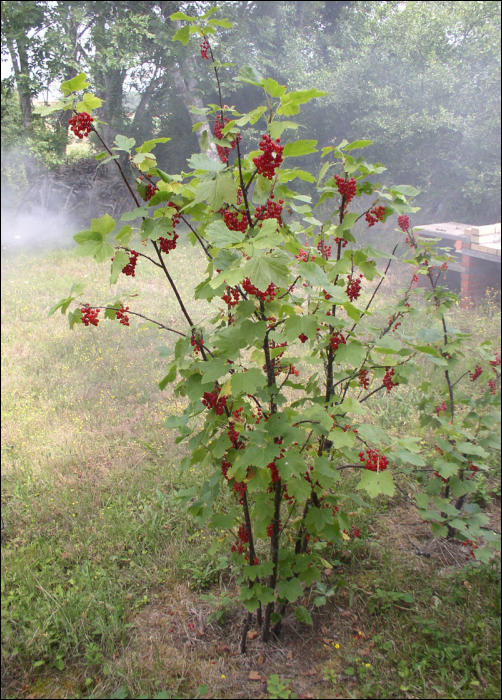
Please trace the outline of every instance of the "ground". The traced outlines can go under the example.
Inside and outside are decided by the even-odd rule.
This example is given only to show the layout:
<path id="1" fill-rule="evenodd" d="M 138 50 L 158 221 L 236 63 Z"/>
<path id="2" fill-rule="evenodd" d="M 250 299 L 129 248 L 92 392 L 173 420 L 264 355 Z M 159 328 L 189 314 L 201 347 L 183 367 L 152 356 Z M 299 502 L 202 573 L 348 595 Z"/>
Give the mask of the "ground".
<path id="1" fill-rule="evenodd" d="M 361 539 L 351 538 L 342 549 L 326 549 L 323 581 L 330 595 L 324 608 L 312 604 L 317 593 L 307 593 L 302 603 L 312 612 L 313 628 L 297 621 L 293 610 L 288 611 L 281 639 L 264 646 L 255 626 L 251 628 L 246 656 L 238 654 L 243 611 L 234 601 L 237 583 L 226 551 L 208 556 L 209 531 L 197 527 L 174 496 L 204 474 L 178 469 L 185 450 L 163 426 L 167 416 L 182 412 L 182 403 L 168 391 L 158 392 L 164 361 L 157 348 L 171 344 L 161 333 L 135 323 L 130 329 L 112 323 L 69 331 L 66 320 L 59 313 L 47 319 L 47 309 L 67 292 L 74 278 L 88 280 L 98 301 L 110 295 L 105 270 L 67 250 L 28 252 L 4 250 L 2 284 L 3 455 L 2 503 L 5 525 L 2 536 L 2 698 L 207 697 L 424 698 L 491 698 L 500 693 L 500 560 L 481 566 L 460 543 L 433 539 L 428 526 L 417 517 L 406 496 L 418 487 L 412 479 L 399 481 L 402 489 L 392 501 L 380 498 L 352 505 L 351 522 L 361 529 Z M 499 307 L 489 296 L 480 308 L 452 312 L 457 327 L 477 330 L 473 348 L 482 338 L 497 339 L 500 321 Z M 376 403 L 373 416 L 385 430 L 399 431 L 416 420 L 408 400 L 409 385 Z M 124 280 L 123 287 L 151 298 L 151 312 L 176 325 L 178 310 L 152 273 L 145 269 L 138 280 Z M 490 526 L 500 533 L 500 475 L 495 470 L 493 477 L 481 479 L 475 498 L 490 515 Z M 201 266 L 188 247 L 179 247 L 175 270 L 187 295 Z M 401 283 L 398 273 L 389 283 L 388 304 Z M 353 477 L 345 471 L 342 484 L 350 492 Z"/>

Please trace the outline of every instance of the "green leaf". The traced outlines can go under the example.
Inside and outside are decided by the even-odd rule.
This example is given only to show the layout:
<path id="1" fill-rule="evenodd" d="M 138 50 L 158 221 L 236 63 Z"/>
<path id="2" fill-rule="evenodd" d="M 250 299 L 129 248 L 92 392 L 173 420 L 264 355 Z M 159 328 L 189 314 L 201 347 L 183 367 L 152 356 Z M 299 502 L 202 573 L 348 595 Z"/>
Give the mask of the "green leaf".
<path id="1" fill-rule="evenodd" d="M 150 152 L 152 148 L 154 148 L 157 143 L 165 143 L 171 140 L 169 137 L 160 137 L 148 140 L 143 143 L 140 147 L 136 148 L 136 152 L 139 154 L 145 154 L 149 155 L 153 157 L 153 156 Z"/>
<path id="2" fill-rule="evenodd" d="M 333 518 L 332 513 L 329 509 L 322 508 L 322 509 L 315 507 L 311 507 L 308 512 L 305 518 L 305 524 L 313 526 L 316 532 L 320 533 L 327 524 L 331 523 Z"/>
<path id="3" fill-rule="evenodd" d="M 110 283 L 111 285 L 116 284 L 120 274 L 122 270 L 129 262 L 129 256 L 123 251 L 120 250 L 115 252 L 114 258 L 111 267 L 111 274 Z"/>
<path id="4" fill-rule="evenodd" d="M 313 621 L 310 614 L 304 606 L 298 606 L 295 611 L 296 617 L 299 622 L 303 622 L 313 626 Z"/>
<path id="5" fill-rule="evenodd" d="M 240 70 L 238 76 L 233 79 L 236 81 L 242 82 L 258 86 L 262 86 L 263 78 L 259 72 L 253 67 L 248 65 L 249 66 L 243 66 Z"/>
<path id="6" fill-rule="evenodd" d="M 167 385 L 167 384 L 171 383 L 176 380 L 177 370 L 175 365 L 173 365 L 166 376 L 160 381 L 158 385 L 160 390 L 162 391 Z"/>
<path id="7" fill-rule="evenodd" d="M 359 433 L 362 438 L 369 442 L 374 443 L 378 445 L 383 444 L 389 444 L 389 439 L 386 433 L 383 429 L 376 425 L 364 424 L 358 424 L 357 428 Z"/>
<path id="8" fill-rule="evenodd" d="M 65 665 L 64 660 L 59 658 L 54 661 L 54 665 L 59 671 L 63 671 L 65 667 Z"/>
<path id="9" fill-rule="evenodd" d="M 117 135 L 114 140 L 115 148 L 130 153 L 136 142 L 134 138 L 128 138 L 122 135 Z"/>
<path id="10" fill-rule="evenodd" d="M 122 244 L 127 246 L 130 241 L 132 234 L 132 228 L 130 225 L 126 225 L 121 228 L 121 230 L 116 234 L 115 239 Z"/>
<path id="11" fill-rule="evenodd" d="M 267 109 L 267 106 L 262 105 L 244 115 L 235 121 L 236 126 L 243 126 L 249 123 L 253 125 L 259 120 L 262 115 Z"/>
<path id="12" fill-rule="evenodd" d="M 223 173 L 217 173 L 215 179 L 204 180 L 197 185 L 195 198 L 191 204 L 186 206 L 189 208 L 194 204 L 204 201 L 215 211 L 221 208 L 224 203 L 237 205 L 237 184 L 229 171 Z"/>
<path id="13" fill-rule="evenodd" d="M 91 219 L 91 230 L 100 232 L 104 236 L 112 232 L 115 226 L 115 222 L 113 218 L 107 214 L 106 214 L 99 219 Z"/>
<path id="14" fill-rule="evenodd" d="M 260 601 L 262 605 L 275 602 L 274 589 L 265 587 L 258 583 L 255 583 L 253 587 L 255 594 L 256 598 Z"/>
<path id="15" fill-rule="evenodd" d="M 231 28 L 235 25 L 227 19 L 225 18 L 220 20 L 216 19 L 209 20 L 207 24 L 210 26 L 216 26 L 224 28 Z"/>
<path id="16" fill-rule="evenodd" d="M 314 147 L 318 144 L 316 140 L 299 140 L 299 141 L 287 143 L 284 147 L 283 156 L 284 158 L 291 157 L 296 157 L 305 155 L 317 152 L 317 149 Z"/>
<path id="17" fill-rule="evenodd" d="M 203 153 L 194 154 L 187 162 L 193 170 L 201 170 L 205 171 L 218 172 L 223 170 L 227 167 L 226 164 L 221 162 L 222 161 L 217 161 Z"/>
<path id="18" fill-rule="evenodd" d="M 134 211 L 130 212 L 125 212 L 121 217 L 121 221 L 131 221 L 144 216 L 148 216 L 148 209 L 145 207 L 137 207 Z"/>
<path id="19" fill-rule="evenodd" d="M 297 578 L 293 578 L 289 580 L 283 580 L 279 581 L 277 588 L 279 596 L 282 598 L 286 598 L 291 603 L 295 602 L 299 597 L 303 595 L 303 588 L 300 582 Z"/>
<path id="20" fill-rule="evenodd" d="M 350 430 L 345 432 L 342 428 L 335 427 L 331 432 L 330 430 L 328 437 L 333 442 L 333 446 L 337 449 L 344 447 L 352 447 L 355 442 L 355 434 Z"/>
<path id="21" fill-rule="evenodd" d="M 469 442 L 460 442 L 456 445 L 458 452 L 468 455 L 476 455 L 480 457 L 487 457 L 488 453 L 481 447 L 473 444 Z"/>
<path id="22" fill-rule="evenodd" d="M 104 101 L 90 93 L 85 93 L 83 96 L 83 102 L 85 106 L 85 110 L 90 114 L 94 110 L 99 108 Z"/>
<path id="23" fill-rule="evenodd" d="M 349 151 L 357 149 L 365 148 L 373 143 L 373 141 L 369 140 L 357 140 L 348 144 L 344 147 L 344 150 Z"/>
<path id="24" fill-rule="evenodd" d="M 393 496 L 395 492 L 395 485 L 391 472 L 387 471 L 374 472 L 366 469 L 359 483 L 355 489 L 365 489 L 372 499 L 381 494 Z"/>
<path id="25" fill-rule="evenodd" d="M 402 448 L 398 448 L 394 454 L 400 459 L 402 463 L 407 464 L 411 464 L 417 466 L 425 466 L 426 464 L 425 460 L 419 455 L 406 449 Z"/>
<path id="26" fill-rule="evenodd" d="M 336 362 L 339 363 L 346 362 L 354 367 L 358 367 L 364 359 L 366 355 L 366 350 L 360 341 L 352 341 L 348 343 L 339 345 L 339 346 L 336 352 Z"/>
<path id="27" fill-rule="evenodd" d="M 114 248 L 109 244 L 105 242 L 103 234 L 96 231 L 85 231 L 75 235 L 74 238 L 79 245 L 76 251 L 76 254 L 82 256 L 92 256 L 98 262 L 103 262 L 114 254 Z"/>
<path id="28" fill-rule="evenodd" d="M 273 97 L 279 98 L 283 96 L 286 91 L 286 85 L 280 85 L 274 80 L 270 78 L 262 80 L 262 85 L 266 92 Z"/>
<path id="29" fill-rule="evenodd" d="M 282 235 L 277 230 L 278 224 L 276 219 L 268 219 L 263 222 L 262 226 L 259 230 L 259 233 L 251 241 L 255 249 L 269 249 L 280 245 L 283 239 Z"/>
<path id="30" fill-rule="evenodd" d="M 300 502 L 304 502 L 309 496 L 311 492 L 311 486 L 304 478 L 288 478 L 287 480 L 288 494 Z M 285 470 L 287 470 L 287 466 L 284 465 L 284 461 L 280 460 L 277 465 L 282 479 Z"/>
<path id="31" fill-rule="evenodd" d="M 232 375 L 230 381 L 233 396 L 237 396 L 242 393 L 254 394 L 257 388 L 262 387 L 266 384 L 266 378 L 263 372 L 257 368 L 252 368 L 244 372 L 237 372 Z"/>
<path id="32" fill-rule="evenodd" d="M 281 107 L 277 110 L 277 114 L 282 114 L 286 116 L 290 116 L 299 113 L 300 109 L 298 105 L 306 103 L 313 99 L 328 95 L 329 94 L 321 91 L 314 88 L 314 89 L 287 93 L 281 97 Z"/>
<path id="33" fill-rule="evenodd" d="M 401 342 L 395 338 L 394 338 L 389 335 L 387 335 L 375 341 L 375 350 L 382 353 L 387 354 L 393 354 L 397 352 L 401 349 Z"/>
<path id="34" fill-rule="evenodd" d="M 198 18 L 189 16 L 182 12 L 177 12 L 169 16 L 172 21 L 181 20 L 187 21 L 189 22 L 193 22 L 197 21 Z"/>
<path id="35" fill-rule="evenodd" d="M 202 363 L 201 369 L 203 374 L 202 384 L 213 384 L 221 377 L 227 374 L 229 370 L 229 366 L 225 359 L 214 358 L 216 359 L 211 359 L 206 362 Z"/>
<path id="36" fill-rule="evenodd" d="M 281 137 L 283 132 L 288 129 L 298 129 L 300 125 L 296 123 L 289 121 L 274 121 L 269 124 L 268 129 L 270 135 L 272 139 L 276 139 Z"/>
<path id="37" fill-rule="evenodd" d="M 245 236 L 239 231 L 230 231 L 222 220 L 211 222 L 207 227 L 205 233 L 206 237 L 212 245 L 221 248 L 238 243 L 244 240 Z"/>
<path id="38" fill-rule="evenodd" d="M 229 513 L 215 514 L 212 517 L 210 523 L 211 527 L 216 530 L 227 529 L 231 529 L 234 525 L 234 521 L 237 515 L 235 509 L 232 509 Z"/>
<path id="39" fill-rule="evenodd" d="M 188 43 L 190 35 L 190 27 L 187 25 L 185 25 L 176 32 L 173 37 L 171 41 L 180 41 L 184 46 Z"/>
<path id="40" fill-rule="evenodd" d="M 420 190 L 417 189 L 409 185 L 402 185 L 398 186 L 393 186 L 390 190 L 391 193 L 395 193 L 402 194 L 408 196 L 414 197 L 420 194 Z"/>
<path id="41" fill-rule="evenodd" d="M 334 482 L 340 479 L 340 477 L 335 467 L 327 457 L 322 457 L 316 456 L 314 459 L 314 470 L 312 473 L 312 478 L 314 482 L 319 481 L 321 487 L 327 489 L 333 487 Z"/>
<path id="42" fill-rule="evenodd" d="M 291 279 L 289 269 L 282 256 L 277 256 L 273 255 L 259 255 L 248 261 L 244 267 L 244 276 L 248 276 L 252 284 L 257 287 L 260 291 L 265 291 L 272 282 L 278 286 L 289 286 Z"/>
<path id="43" fill-rule="evenodd" d="M 66 97 L 73 92 L 78 92 L 86 88 L 91 84 L 87 82 L 85 73 L 80 73 L 72 79 L 61 83 L 61 90 Z"/>

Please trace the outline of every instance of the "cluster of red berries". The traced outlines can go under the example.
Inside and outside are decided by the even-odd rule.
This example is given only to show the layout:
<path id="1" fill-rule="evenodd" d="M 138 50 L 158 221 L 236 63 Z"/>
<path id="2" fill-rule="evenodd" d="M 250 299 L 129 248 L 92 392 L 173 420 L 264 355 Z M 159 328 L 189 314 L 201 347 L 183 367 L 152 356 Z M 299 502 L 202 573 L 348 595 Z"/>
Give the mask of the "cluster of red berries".
<path id="1" fill-rule="evenodd" d="M 301 262 L 307 262 L 309 258 L 310 254 L 306 251 L 301 248 L 300 247 L 299 255 L 295 256 L 298 261 Z M 315 260 L 315 256 L 311 256 L 309 260 Z"/>
<path id="2" fill-rule="evenodd" d="M 414 284 L 418 282 L 419 278 L 418 274 L 414 274 L 412 278 L 412 283 Z"/>
<path id="3" fill-rule="evenodd" d="M 356 193 L 356 182 L 354 178 L 346 179 L 335 174 L 335 178 L 339 194 L 343 197 L 345 197 L 345 204 L 347 205 L 354 197 Z"/>
<path id="4" fill-rule="evenodd" d="M 202 347 L 204 341 L 202 335 L 201 335 L 197 338 L 196 339 L 194 335 L 192 335 L 190 340 L 192 348 L 193 347 L 194 347 L 194 351 L 196 355 L 199 354 L 200 351 Z"/>
<path id="5" fill-rule="evenodd" d="M 249 541 L 249 534 L 247 529 L 245 525 L 241 524 L 238 531 L 238 537 L 240 541 L 244 544 L 248 543 Z"/>
<path id="6" fill-rule="evenodd" d="M 358 528 L 352 527 L 350 533 L 350 535 L 351 535 L 356 538 L 361 538 L 360 528 Z M 343 531 L 343 533 L 345 533 L 347 535 L 349 535 L 349 534 L 345 528 Z"/>
<path id="7" fill-rule="evenodd" d="M 308 337 L 303 333 L 298 336 L 303 345 L 308 339 Z"/>
<path id="8" fill-rule="evenodd" d="M 251 284 L 249 278 L 243 279 L 242 286 L 243 288 L 248 294 L 257 296 L 260 299 L 265 302 L 269 302 L 273 300 L 278 292 L 278 288 L 272 281 L 264 292 L 260 291 L 258 288 Z"/>
<path id="9" fill-rule="evenodd" d="M 244 548 L 242 544 L 240 544 L 234 545 L 236 544 L 232 545 L 231 550 L 233 552 L 237 551 L 240 555 L 241 553 L 242 555 Z"/>
<path id="10" fill-rule="evenodd" d="M 224 478 L 228 480 L 228 475 L 227 477 L 228 469 L 233 465 L 229 461 L 224 458 L 223 457 L 221 468 Z"/>
<path id="11" fill-rule="evenodd" d="M 335 353 L 341 344 L 346 344 L 346 339 L 341 333 L 337 332 L 332 335 L 330 342 L 332 348 Z"/>
<path id="12" fill-rule="evenodd" d="M 491 365 L 493 370 L 496 374 L 497 371 L 496 368 L 501 365 L 501 351 L 499 350 L 495 357 L 496 359 L 492 361 L 490 361 L 490 365 Z"/>
<path id="13" fill-rule="evenodd" d="M 394 374 L 394 369 L 387 367 L 383 381 L 383 384 L 386 388 L 388 393 L 389 392 L 391 391 L 393 387 L 397 386 L 400 382 L 393 382 L 392 378 Z"/>
<path id="14" fill-rule="evenodd" d="M 449 481 L 449 477 L 447 478 L 443 477 L 436 471 L 435 473 L 434 471 L 434 476 L 441 479 L 443 482 L 444 483 L 448 483 Z"/>
<path id="15" fill-rule="evenodd" d="M 101 310 L 97 309 L 94 310 L 90 308 L 89 304 L 85 304 L 81 309 L 81 317 L 82 323 L 86 326 L 93 325 L 98 326 L 99 321 L 98 316 Z"/>
<path id="16" fill-rule="evenodd" d="M 223 163 L 228 163 L 228 158 L 230 151 L 234 149 L 238 139 L 239 143 L 241 140 L 241 136 L 239 133 L 236 138 L 230 142 L 230 147 L 223 147 L 217 144 L 217 151 L 220 158 Z M 222 132 L 226 124 L 230 122 L 229 118 L 225 117 L 223 121 L 217 116 L 213 130 L 214 136 L 218 139 L 224 138 Z"/>
<path id="17" fill-rule="evenodd" d="M 367 222 L 370 227 L 374 226 L 377 221 L 382 221 L 385 214 L 385 206 L 379 206 L 374 208 L 369 212 L 366 213 L 365 217 Z"/>
<path id="18" fill-rule="evenodd" d="M 279 137 L 275 142 L 266 134 L 262 134 L 262 140 L 258 143 L 263 154 L 258 157 L 253 158 L 253 162 L 257 170 L 258 174 L 262 174 L 266 178 L 270 180 L 274 177 L 276 169 L 279 168 L 283 160 L 282 154 L 284 147 L 279 145 L 280 141 Z"/>
<path id="19" fill-rule="evenodd" d="M 478 473 L 479 469 L 478 467 L 474 465 L 472 461 L 469 461 L 468 463 L 468 467 L 471 472 L 470 478 L 472 481 L 477 471 Z"/>
<path id="20" fill-rule="evenodd" d="M 483 372 L 482 366 L 478 365 L 475 368 L 474 372 L 469 372 L 470 381 L 472 382 L 476 381 Z"/>
<path id="21" fill-rule="evenodd" d="M 235 429 L 232 424 L 227 433 L 227 434 L 231 442 L 234 449 L 239 450 L 244 448 L 244 442 L 239 440 L 239 433 Z"/>
<path id="22" fill-rule="evenodd" d="M 461 543 L 463 546 L 467 546 L 470 547 L 471 551 L 470 553 L 473 558 L 475 558 L 474 550 L 479 547 L 473 541 L 468 539 L 469 540 L 466 540 Z"/>
<path id="23" fill-rule="evenodd" d="M 155 184 L 151 183 L 148 183 L 147 186 L 146 192 L 144 198 L 145 201 L 150 201 L 155 194 L 158 190 L 158 189 Z"/>
<path id="24" fill-rule="evenodd" d="M 280 362 L 280 358 L 284 355 L 284 350 L 275 357 L 271 359 L 271 365 L 275 375 L 279 375 L 282 371 L 286 371 L 289 367 L 288 365 L 284 365 Z M 289 344 L 285 342 L 277 345 L 274 341 L 270 341 L 269 346 L 271 349 L 279 347 L 285 347 Z M 299 372 L 292 365 L 289 372 L 298 376 Z M 266 363 L 263 367 L 264 372 L 267 372 L 267 366 Z"/>
<path id="25" fill-rule="evenodd" d="M 230 230 L 235 231 L 239 231 L 245 233 L 247 229 L 248 225 L 247 217 L 244 212 L 236 213 L 228 209 L 223 211 L 223 217 L 226 227 Z"/>
<path id="26" fill-rule="evenodd" d="M 238 499 L 241 504 L 243 503 L 244 495 L 247 490 L 247 485 L 243 482 L 236 482 L 233 486 L 233 490 L 234 490 Z"/>
<path id="27" fill-rule="evenodd" d="M 338 245 L 342 244 L 341 245 L 342 248 L 345 248 L 348 243 L 349 242 L 345 239 L 337 236 L 337 237 L 334 238 L 334 242 Z"/>
<path id="28" fill-rule="evenodd" d="M 445 402 L 444 402 L 439 405 L 435 409 L 438 416 L 443 412 L 448 410 L 448 408 Z"/>
<path id="29" fill-rule="evenodd" d="M 176 249 L 177 241 L 179 237 L 178 234 L 174 233 L 172 238 L 159 237 L 158 241 L 161 251 L 166 254 L 169 254 L 170 251 Z"/>
<path id="30" fill-rule="evenodd" d="M 317 245 L 317 249 L 321 255 L 325 260 L 329 259 L 331 255 L 331 246 L 326 246 L 323 242 L 319 242 Z"/>
<path id="31" fill-rule="evenodd" d="M 350 300 L 353 301 L 359 297 L 361 292 L 361 279 L 364 275 L 360 273 L 359 277 L 351 278 L 351 275 L 348 276 L 349 281 L 345 290 Z"/>
<path id="32" fill-rule="evenodd" d="M 126 313 L 129 309 L 128 305 L 127 307 L 116 310 L 116 319 L 118 319 L 122 325 L 127 326 L 129 326 L 129 318 L 126 314 Z"/>
<path id="33" fill-rule="evenodd" d="M 238 289 L 233 289 L 227 288 L 228 291 L 222 297 L 222 299 L 228 306 L 233 307 L 238 304 L 240 295 Z"/>
<path id="34" fill-rule="evenodd" d="M 126 275 L 126 276 L 130 276 L 135 277 L 135 269 L 139 255 L 139 253 L 133 250 L 131 250 L 128 264 L 122 269 L 122 273 Z"/>
<path id="35" fill-rule="evenodd" d="M 208 53 L 210 46 L 208 39 L 205 36 L 200 46 L 201 52 L 201 57 L 207 60 L 210 60 Z"/>
<path id="36" fill-rule="evenodd" d="M 267 536 L 271 538 L 273 535 L 274 528 L 274 524 L 272 523 L 269 524 L 266 529 L 267 531 Z M 282 524 L 280 520 L 279 523 L 279 533 L 282 529 Z"/>
<path id="37" fill-rule="evenodd" d="M 440 270 L 446 272 L 448 269 L 448 265 L 445 261 L 440 267 Z"/>
<path id="38" fill-rule="evenodd" d="M 69 124 L 73 133 L 80 139 L 87 137 L 92 129 L 91 123 L 95 120 L 86 112 L 82 112 L 75 115 L 69 119 Z"/>
<path id="39" fill-rule="evenodd" d="M 219 388 L 215 388 L 212 392 L 205 392 L 202 399 L 202 403 L 209 409 L 214 409 L 217 415 L 221 415 L 224 413 L 226 405 L 226 396 L 219 397 Z"/>
<path id="40" fill-rule="evenodd" d="M 275 462 L 272 462 L 267 465 L 268 470 L 269 469 L 270 469 L 272 478 L 272 482 L 275 483 L 280 480 L 280 477 Z"/>
<path id="41" fill-rule="evenodd" d="M 490 395 L 495 395 L 497 392 L 497 387 L 496 383 L 494 379 L 490 379 L 488 382 L 488 385 L 490 389 Z"/>
<path id="42" fill-rule="evenodd" d="M 358 454 L 361 462 L 365 463 L 365 468 L 371 471 L 383 471 L 387 468 L 388 464 L 388 460 L 384 455 L 380 456 L 378 449 L 374 449 L 368 448 L 366 452 L 362 451 Z"/>
<path id="43" fill-rule="evenodd" d="M 410 228 L 410 221 L 408 216 L 406 215 L 402 215 L 398 217 L 398 225 L 401 229 L 404 232 L 408 232 Z"/>
<path id="44" fill-rule="evenodd" d="M 284 200 L 279 198 L 278 203 L 273 202 L 274 195 L 272 194 L 266 204 L 260 207 L 256 207 L 256 218 L 262 221 L 269 219 L 275 218 L 280 226 L 282 224 L 282 213 L 283 207 L 281 206 L 284 202 Z"/>
<path id="45" fill-rule="evenodd" d="M 359 384 L 363 389 L 367 390 L 369 387 L 370 382 L 369 371 L 364 369 L 360 371 L 359 378 Z"/>

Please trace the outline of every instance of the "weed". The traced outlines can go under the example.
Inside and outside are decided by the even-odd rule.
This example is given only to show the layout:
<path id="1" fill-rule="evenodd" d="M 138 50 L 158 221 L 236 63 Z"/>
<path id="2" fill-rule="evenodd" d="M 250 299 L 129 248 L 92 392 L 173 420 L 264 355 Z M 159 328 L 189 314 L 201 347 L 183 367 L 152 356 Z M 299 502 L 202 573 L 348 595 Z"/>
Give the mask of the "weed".
<path id="1" fill-rule="evenodd" d="M 290 685 L 291 681 L 287 679 L 281 679 L 279 675 L 273 673 L 269 678 L 267 686 L 267 690 L 271 699 L 295 699 L 299 696 L 291 690 Z"/>

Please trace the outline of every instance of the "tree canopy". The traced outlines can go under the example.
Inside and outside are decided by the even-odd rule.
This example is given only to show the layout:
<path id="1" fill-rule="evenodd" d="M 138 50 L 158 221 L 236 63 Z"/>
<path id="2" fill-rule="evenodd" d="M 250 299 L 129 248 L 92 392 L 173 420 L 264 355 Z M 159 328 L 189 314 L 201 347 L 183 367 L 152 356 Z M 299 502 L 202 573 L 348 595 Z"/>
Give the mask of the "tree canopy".
<path id="1" fill-rule="evenodd" d="M 233 80 L 245 64 L 293 89 L 318 88 L 330 94 L 309 104 L 301 119 L 323 146 L 337 139 L 372 138 L 372 159 L 386 158 L 391 182 L 409 182 L 422 191 L 422 220 L 455 220 L 479 225 L 500 219 L 500 3 L 491 0 L 478 2 L 401 2 L 333 1 L 279 2 L 226 2 L 214 17 L 221 21 L 226 17 L 235 25 L 221 34 L 218 49 L 224 92 L 240 112 L 247 112 L 257 88 Z M 2 57 L 11 64 L 11 76 L 2 80 L 2 126 L 9 139 L 21 140 L 43 166 L 63 160 L 67 135 L 66 112 L 53 122 L 52 132 L 33 115 L 33 101 L 49 97 L 51 85 L 86 71 L 96 95 L 104 101 L 98 117 L 107 123 L 103 133 L 108 141 L 118 133 L 141 139 L 152 134 L 172 137 L 158 155 L 170 170 L 183 169 L 188 158 L 201 147 L 201 117 L 189 112 L 188 106 L 216 102 L 215 86 L 203 58 L 194 58 L 191 47 L 171 40 L 180 27 L 167 18 L 177 10 L 195 16 L 219 6 L 213 2 L 37 2 L 3 1 L 2 7 Z"/>

